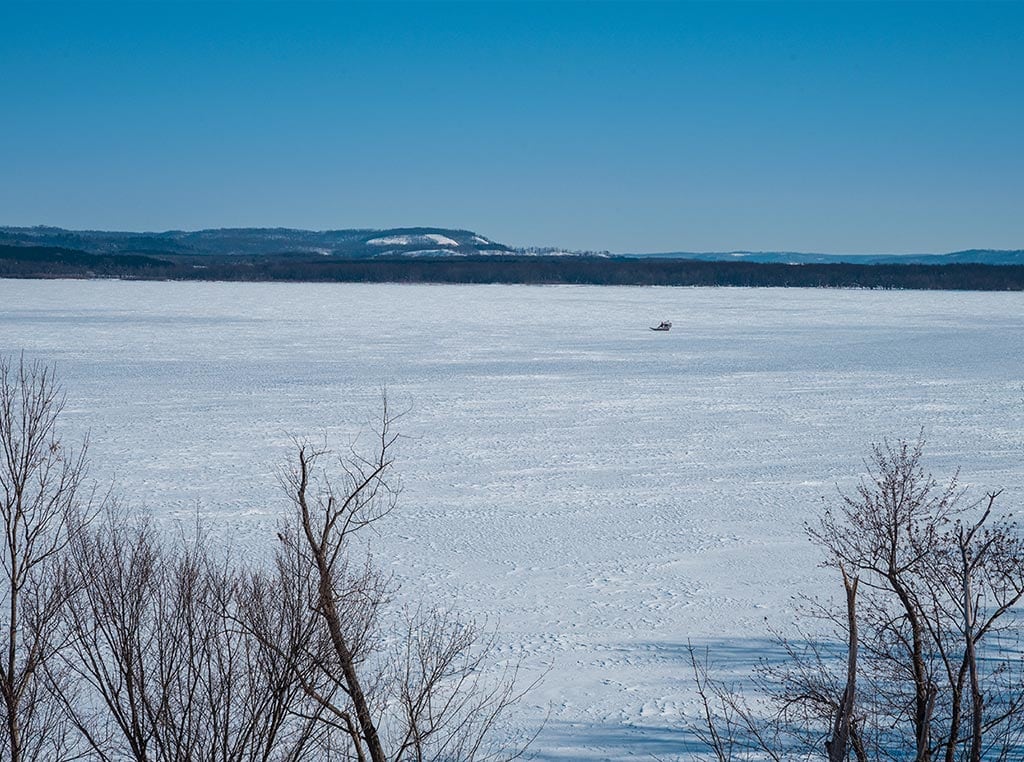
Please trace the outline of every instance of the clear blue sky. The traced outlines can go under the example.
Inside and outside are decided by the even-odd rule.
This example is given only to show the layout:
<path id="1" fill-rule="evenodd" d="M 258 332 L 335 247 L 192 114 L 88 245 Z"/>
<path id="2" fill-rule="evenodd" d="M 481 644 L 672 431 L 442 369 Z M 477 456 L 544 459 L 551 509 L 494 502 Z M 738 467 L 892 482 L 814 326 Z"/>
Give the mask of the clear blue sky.
<path id="1" fill-rule="evenodd" d="M 969 247 L 1024 248 L 1024 3 L 587 3 L 473 2 L 467 3 L 75 2 L 0 2 L 0 224 L 136 230 L 240 226 L 330 228 L 429 225 L 469 228 L 509 244 L 634 251 L 757 249 L 844 252 L 946 251 Z"/>

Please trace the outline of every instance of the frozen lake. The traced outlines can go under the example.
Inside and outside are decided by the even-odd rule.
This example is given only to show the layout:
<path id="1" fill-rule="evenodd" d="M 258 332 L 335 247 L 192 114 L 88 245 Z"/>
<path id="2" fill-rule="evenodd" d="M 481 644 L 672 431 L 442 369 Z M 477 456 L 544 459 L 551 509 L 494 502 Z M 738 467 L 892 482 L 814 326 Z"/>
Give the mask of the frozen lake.
<path id="1" fill-rule="evenodd" d="M 1003 487 L 1004 508 L 1024 503 L 1024 293 L 986 293 L 576 287 L 169 283 L 0 280 L 0 351 L 56 362 L 70 398 L 65 423 L 74 434 L 90 430 L 94 473 L 170 525 L 202 513 L 219 535 L 244 548 L 269 549 L 282 503 L 273 476 L 292 434 L 321 436 L 341 444 L 378 412 L 381 386 L 404 415 L 399 469 L 404 487 L 401 506 L 377 537 L 376 557 L 413 588 L 497 624 L 505 649 L 524 656 L 528 672 L 551 671 L 518 712 L 525 726 L 551 716 L 535 748 L 541 759 L 669 757 L 680 750 L 679 711 L 690 700 L 684 644 L 708 642 L 752 663 L 767 621 L 785 629 L 795 592 L 834 587 L 801 529 L 840 489 L 853 487 L 870 442 L 926 433 L 926 462 L 938 476 L 962 467 L 963 480 L 979 490 Z M 665 318 L 676 324 L 668 334 L 647 330 Z"/>

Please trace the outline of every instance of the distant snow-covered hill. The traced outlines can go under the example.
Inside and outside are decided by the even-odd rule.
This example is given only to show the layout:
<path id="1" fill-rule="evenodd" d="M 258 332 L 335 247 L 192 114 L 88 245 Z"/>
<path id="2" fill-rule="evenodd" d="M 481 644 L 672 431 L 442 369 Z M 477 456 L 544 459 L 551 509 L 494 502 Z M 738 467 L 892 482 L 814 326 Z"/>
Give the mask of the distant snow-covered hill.
<path id="1" fill-rule="evenodd" d="M 39 226 L 35 227 L 0 227 L 0 245 L 54 247 L 99 255 L 128 254 L 156 256 L 178 255 L 188 257 L 218 256 L 315 255 L 351 259 L 394 257 L 429 257 L 501 255 L 549 257 L 562 256 L 608 258 L 612 257 L 794 264 L 961 264 L 1024 265 L 1024 250 L 975 249 L 941 254 L 835 254 L 759 251 L 634 253 L 616 254 L 606 251 L 569 250 L 555 247 L 512 248 L 469 230 L 423 227 L 380 229 L 350 229 L 315 231 L 285 228 L 226 228 L 192 231 L 136 232 L 77 230 Z"/>
<path id="2" fill-rule="evenodd" d="M 443 253 L 463 256 L 509 252 L 509 248 L 471 231 L 436 228 L 354 229 L 315 231 L 284 228 L 230 228 L 193 231 L 137 232 L 102 231 L 77 231 L 51 227 L 0 227 L 0 244 L 59 247 L 97 254 L 134 254 L 258 256 L 272 254 L 313 254 L 351 258 L 403 255 L 411 256 Z"/>

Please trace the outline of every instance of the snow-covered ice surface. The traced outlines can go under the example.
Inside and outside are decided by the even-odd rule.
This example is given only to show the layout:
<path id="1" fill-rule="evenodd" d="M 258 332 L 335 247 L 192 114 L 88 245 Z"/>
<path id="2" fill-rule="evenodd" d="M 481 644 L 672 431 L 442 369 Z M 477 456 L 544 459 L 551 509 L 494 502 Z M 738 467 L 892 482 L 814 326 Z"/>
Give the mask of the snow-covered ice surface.
<path id="1" fill-rule="evenodd" d="M 288 434 L 324 435 L 341 444 L 377 413 L 383 384 L 393 405 L 409 409 L 401 423 L 402 504 L 376 537 L 376 557 L 416 590 L 497 624 L 505 652 L 523 656 L 528 676 L 551 670 L 517 712 L 526 727 L 551 714 L 535 749 L 541 759 L 670 758 L 685 751 L 677 714 L 692 702 L 684 650 L 688 638 L 743 666 L 754 661 L 770 625 L 787 628 L 795 594 L 836 588 L 803 535 L 802 524 L 854 483 L 869 444 L 885 437 L 913 437 L 924 427 L 930 468 L 943 476 L 957 467 L 976 490 L 1003 487 L 1003 505 L 1020 507 L 1024 497 L 1023 426 L 1024 293 L 986 293 L 571 287 L 241 284 L 0 280 L 0 350 L 56 362 L 70 397 L 65 423 L 75 434 L 90 429 L 94 473 L 171 526 L 201 513 L 224 540 L 257 556 L 272 545 L 274 523 L 283 507 L 272 473 L 288 452 Z M 647 330 L 666 318 L 675 324 L 670 334 Z"/>

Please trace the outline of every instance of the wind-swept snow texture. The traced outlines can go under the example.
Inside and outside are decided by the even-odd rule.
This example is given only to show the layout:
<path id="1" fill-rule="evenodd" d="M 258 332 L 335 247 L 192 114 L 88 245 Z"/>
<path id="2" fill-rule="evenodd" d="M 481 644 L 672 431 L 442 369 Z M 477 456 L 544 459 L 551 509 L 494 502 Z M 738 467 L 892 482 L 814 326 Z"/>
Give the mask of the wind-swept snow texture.
<path id="1" fill-rule="evenodd" d="M 551 715 L 535 747 L 541 759 L 672 758 L 686 751 L 678 712 L 693 705 L 684 644 L 706 644 L 740 670 L 754 663 L 769 626 L 789 628 L 796 593 L 841 590 L 804 537 L 802 525 L 856 483 L 869 444 L 885 437 L 914 437 L 925 428 L 927 464 L 939 475 L 959 467 L 974 490 L 1004 488 L 1003 505 L 1019 508 L 1024 497 L 1024 343 L 1024 293 L 565 287 L 132 283 L 107 281 L 0 281 L 0 351 L 56 362 L 70 398 L 65 420 L 76 434 L 90 430 L 93 471 L 169 528 L 191 525 L 197 512 L 242 555 L 266 554 L 284 503 L 273 474 L 289 450 L 289 434 L 323 436 L 340 447 L 378 412 L 381 386 L 402 417 L 401 506 L 373 538 L 376 559 L 407 586 L 497 626 L 506 655 L 524 658 L 527 679 L 551 670 L 517 713 L 526 728 Z M 666 318 L 675 324 L 668 334 L 647 330 Z"/>

